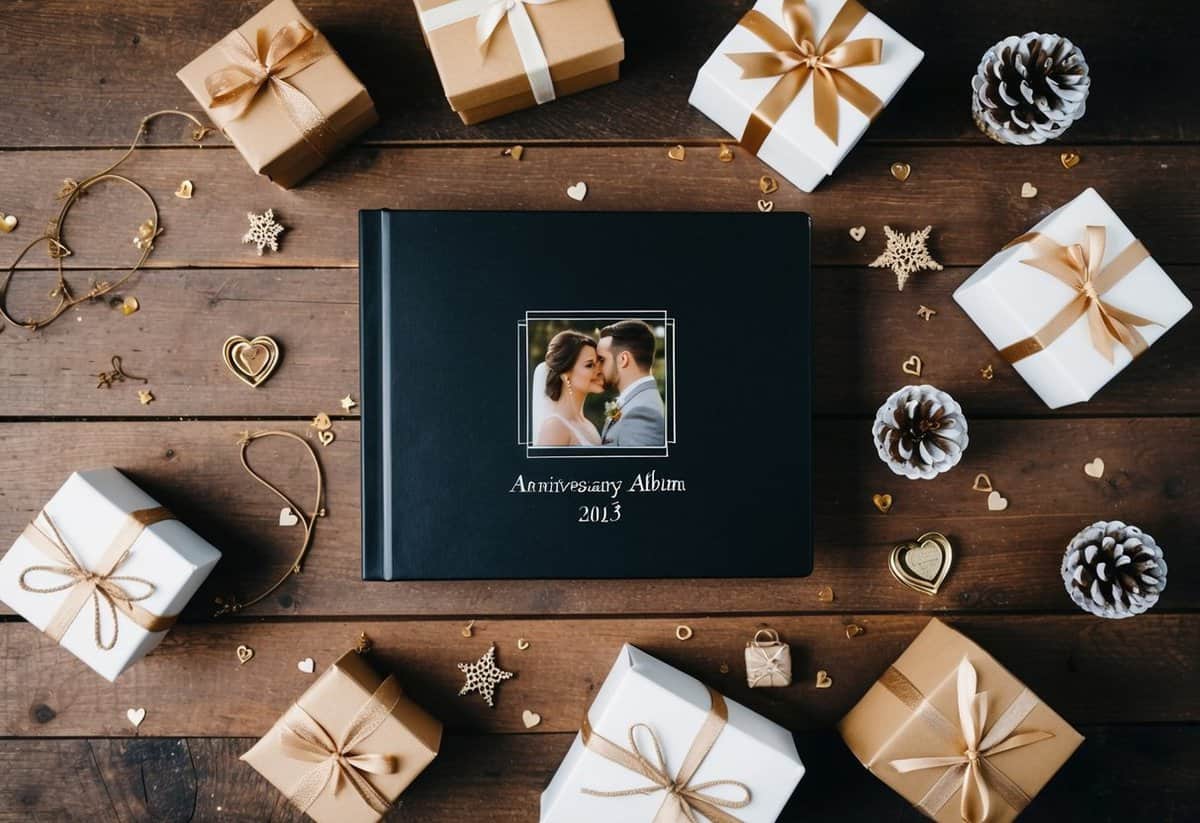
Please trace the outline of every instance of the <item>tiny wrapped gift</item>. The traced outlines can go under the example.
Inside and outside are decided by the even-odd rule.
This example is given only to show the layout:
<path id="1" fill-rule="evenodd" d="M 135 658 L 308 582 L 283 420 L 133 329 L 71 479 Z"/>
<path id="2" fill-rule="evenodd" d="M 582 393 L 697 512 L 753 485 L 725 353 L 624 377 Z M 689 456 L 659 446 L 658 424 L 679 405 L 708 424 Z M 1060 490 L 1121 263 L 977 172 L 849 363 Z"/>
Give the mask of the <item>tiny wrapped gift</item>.
<path id="1" fill-rule="evenodd" d="M 541 798 L 541 823 L 685 823 L 702 819 L 717 823 L 768 823 L 776 820 L 805 771 L 789 731 L 714 691 L 704 684 L 634 647 L 625 645 L 588 711 L 581 730 Z"/>
<path id="2" fill-rule="evenodd" d="M 855 0 L 759 0 L 722 42 L 701 69 L 689 102 L 739 140 L 742 146 L 808 193 L 835 169 L 922 60 L 923 53 Z"/>
<path id="3" fill-rule="evenodd" d="M 124 670 L 155 648 L 219 559 L 221 553 L 113 467 L 72 473 L 0 560 L 0 600 L 111 682 Z"/>
<path id="4" fill-rule="evenodd" d="M 361 655 L 353 651 L 345 653 L 298 698 L 263 738 L 241 757 L 313 820 L 326 823 L 372 823 L 382 818 L 396 799 L 437 756 L 442 734 L 442 724 L 410 700 L 403 692 L 394 676 L 381 677 Z"/>
<path id="5" fill-rule="evenodd" d="M 1191 303 L 1097 192 L 1089 188 L 1003 248 L 954 292 L 954 298 L 999 351 L 1051 409 L 1087 400 L 1191 310 Z"/>
<path id="6" fill-rule="evenodd" d="M 284 188 L 290 188 L 321 166 L 339 148 L 379 120 L 369 94 L 319 31 L 303 16 L 291 0 L 275 0 L 176 74 L 253 169 Z"/>
<path id="7" fill-rule="evenodd" d="M 617 80 L 624 55 L 624 42 L 608 0 L 415 0 L 418 16 L 450 106 L 469 125 Z"/>
<path id="8" fill-rule="evenodd" d="M 1015 818 L 1084 740 L 1072 727 L 979 646 L 935 618 L 839 724 L 839 731 L 852 752 L 868 769 L 927 816 L 943 823 L 1005 823 Z"/>

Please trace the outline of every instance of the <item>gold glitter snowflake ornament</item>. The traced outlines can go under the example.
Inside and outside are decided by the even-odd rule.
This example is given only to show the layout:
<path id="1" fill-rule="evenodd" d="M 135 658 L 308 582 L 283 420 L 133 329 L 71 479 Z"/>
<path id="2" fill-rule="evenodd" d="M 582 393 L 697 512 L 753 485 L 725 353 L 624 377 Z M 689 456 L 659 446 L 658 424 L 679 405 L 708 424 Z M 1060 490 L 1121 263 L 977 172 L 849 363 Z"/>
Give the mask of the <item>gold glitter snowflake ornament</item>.
<path id="1" fill-rule="evenodd" d="M 265 247 L 274 252 L 278 252 L 278 236 L 284 231 L 285 227 L 275 221 L 273 209 L 269 209 L 262 214 L 246 213 L 251 226 L 242 239 L 243 244 L 254 243 L 257 247 L 258 255 L 262 255 Z"/>
<path id="2" fill-rule="evenodd" d="M 494 643 L 486 653 L 473 663 L 457 663 L 458 668 L 466 675 L 466 682 L 458 694 L 462 696 L 477 691 L 483 698 L 489 707 L 494 707 L 494 693 L 496 685 L 502 681 L 514 678 L 514 673 L 500 669 L 495 661 L 496 649 Z"/>
<path id="3" fill-rule="evenodd" d="M 887 239 L 885 251 L 869 266 L 880 268 L 888 267 L 896 274 L 898 289 L 902 291 L 911 274 L 923 270 L 941 271 L 944 267 L 932 258 L 927 248 L 927 243 L 932 227 L 927 225 L 923 230 L 906 235 L 901 232 L 897 232 L 885 225 L 884 230 Z"/>

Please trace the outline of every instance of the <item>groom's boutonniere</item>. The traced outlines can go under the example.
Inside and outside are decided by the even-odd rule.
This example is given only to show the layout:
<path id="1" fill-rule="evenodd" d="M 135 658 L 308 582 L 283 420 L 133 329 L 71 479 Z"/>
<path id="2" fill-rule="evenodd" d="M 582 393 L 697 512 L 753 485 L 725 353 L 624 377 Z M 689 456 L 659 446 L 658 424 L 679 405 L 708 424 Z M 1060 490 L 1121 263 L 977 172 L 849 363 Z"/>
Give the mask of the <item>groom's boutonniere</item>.
<path id="1" fill-rule="evenodd" d="M 621 410 L 618 401 L 614 400 L 606 402 L 604 407 L 605 417 L 610 423 L 615 423 L 621 419 Z"/>

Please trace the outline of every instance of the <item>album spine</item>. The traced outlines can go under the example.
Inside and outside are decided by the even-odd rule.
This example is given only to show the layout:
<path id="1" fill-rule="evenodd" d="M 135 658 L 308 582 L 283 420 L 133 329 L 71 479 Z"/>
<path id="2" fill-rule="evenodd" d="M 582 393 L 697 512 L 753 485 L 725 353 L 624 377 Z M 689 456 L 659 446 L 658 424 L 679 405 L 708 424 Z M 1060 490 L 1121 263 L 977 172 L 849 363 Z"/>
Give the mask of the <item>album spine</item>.
<path id="1" fill-rule="evenodd" d="M 387 236 L 387 213 L 379 210 L 359 211 L 360 364 L 361 488 L 361 539 L 362 579 L 367 580 L 387 579 L 389 519 L 391 514 L 384 488 L 387 472 L 386 461 L 391 458 L 384 446 L 383 422 L 386 418 L 386 398 L 382 396 L 388 385 L 383 372 L 383 357 L 391 342 L 384 338 L 387 303 L 383 290 L 388 278 L 388 256 L 384 247 Z"/>

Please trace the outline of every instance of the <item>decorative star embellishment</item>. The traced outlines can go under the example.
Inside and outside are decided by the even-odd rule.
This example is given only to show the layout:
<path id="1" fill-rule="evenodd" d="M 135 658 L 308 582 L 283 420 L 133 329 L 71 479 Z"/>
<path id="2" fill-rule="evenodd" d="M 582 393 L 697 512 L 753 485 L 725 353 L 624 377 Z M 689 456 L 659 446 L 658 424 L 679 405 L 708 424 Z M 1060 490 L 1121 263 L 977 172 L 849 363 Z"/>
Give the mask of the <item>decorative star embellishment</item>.
<path id="1" fill-rule="evenodd" d="M 930 320 L 932 316 L 936 315 L 937 311 L 921 304 L 917 311 L 917 315 L 926 321 Z"/>
<path id="2" fill-rule="evenodd" d="M 357 404 L 350 395 L 348 395 L 341 399 L 340 403 L 343 409 L 347 412 L 351 411 Z"/>
<path id="3" fill-rule="evenodd" d="M 870 266 L 880 268 L 889 268 L 896 274 L 898 289 L 902 291 L 911 274 L 921 270 L 942 270 L 943 266 L 932 258 L 926 246 L 933 226 L 926 226 L 923 230 L 906 234 L 895 231 L 885 224 L 884 231 L 887 239 L 885 250 Z"/>
<path id="4" fill-rule="evenodd" d="M 516 675 L 499 668 L 495 661 L 496 648 L 494 643 L 475 663 L 458 663 L 457 667 L 466 675 L 466 682 L 458 694 L 462 696 L 477 691 L 483 698 L 489 707 L 494 707 L 494 694 L 496 685 L 502 681 L 510 679 Z"/>
<path id="5" fill-rule="evenodd" d="M 254 243 L 257 247 L 258 255 L 262 255 L 265 247 L 276 253 L 279 247 L 277 238 L 284 231 L 285 227 L 275 221 L 273 209 L 269 209 L 262 214 L 246 213 L 250 224 L 249 230 L 242 238 L 243 243 Z"/>
<path id="6" fill-rule="evenodd" d="M 138 396 L 139 400 L 142 405 L 147 405 L 155 399 L 150 390 L 138 390 Z"/>

